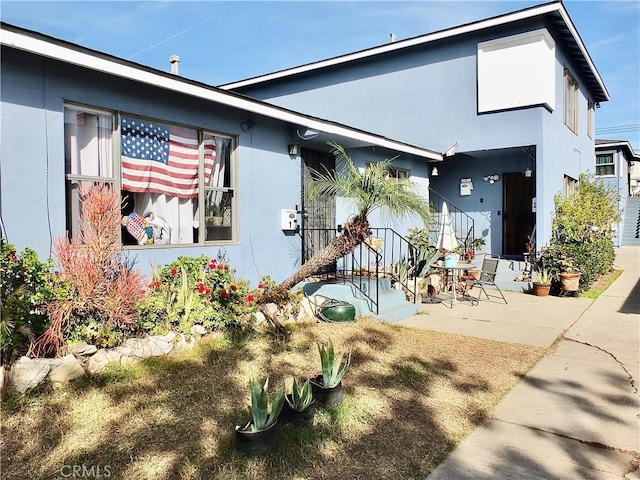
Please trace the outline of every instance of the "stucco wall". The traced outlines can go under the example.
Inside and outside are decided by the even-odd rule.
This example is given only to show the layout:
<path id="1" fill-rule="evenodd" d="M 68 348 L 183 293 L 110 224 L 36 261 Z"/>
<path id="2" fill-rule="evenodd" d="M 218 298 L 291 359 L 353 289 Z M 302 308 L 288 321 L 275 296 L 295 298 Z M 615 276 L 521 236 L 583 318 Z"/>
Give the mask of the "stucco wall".
<path id="1" fill-rule="evenodd" d="M 286 145 L 290 142 L 288 126 L 259 117 L 255 126 L 244 132 L 240 125 L 248 119 L 246 113 L 204 103 L 191 98 L 136 84 L 112 77 L 2 49 L 1 100 L 2 141 L 1 146 L 1 212 L 7 240 L 21 250 L 27 246 L 35 249 L 42 259 L 52 255 L 52 239 L 65 234 L 65 180 L 63 107 L 65 101 L 190 125 L 239 136 L 238 160 L 239 230 L 238 244 L 224 246 L 228 257 L 240 276 L 255 283 L 261 275 L 270 275 L 279 281 L 293 272 L 299 260 L 299 241 L 295 235 L 284 233 L 280 227 L 280 208 L 291 208 L 300 203 L 300 164 L 287 154 Z M 181 247 L 131 248 L 129 254 L 143 271 L 148 272 L 151 265 L 165 264 L 180 256 L 217 255 L 219 246 L 194 245 Z"/>
<path id="2" fill-rule="evenodd" d="M 555 84 L 555 110 L 541 106 L 482 114 L 477 113 L 477 47 L 480 42 L 549 26 L 538 21 L 534 21 L 430 43 L 425 46 L 410 48 L 263 84 L 239 89 L 244 93 L 284 106 L 320 116 L 330 116 L 344 123 L 443 152 L 456 141 L 458 153 L 470 153 L 524 146 L 536 146 L 537 247 L 544 245 L 550 237 L 555 194 L 562 191 L 564 174 L 577 179 L 592 163 L 595 142 L 586 133 L 587 100 L 582 79 L 559 43 L 556 47 L 554 77 L 544 80 Z M 456 155 L 438 167 L 442 174 L 458 181 L 433 180 L 439 192 L 447 198 L 456 199 L 459 186 L 459 178 L 487 175 L 486 166 L 476 162 L 465 163 Z M 488 222 L 492 231 L 490 237 L 493 253 L 500 253 L 501 223 L 492 218 L 500 209 L 501 201 L 492 190 L 489 204 L 468 205 L 469 212 L 481 222 L 476 231 L 482 231 Z M 563 72 L 566 65 L 580 85 L 578 105 L 579 112 L 578 133 L 573 132 L 563 123 Z M 491 166 L 496 174 L 525 168 L 507 163 L 500 166 Z"/>

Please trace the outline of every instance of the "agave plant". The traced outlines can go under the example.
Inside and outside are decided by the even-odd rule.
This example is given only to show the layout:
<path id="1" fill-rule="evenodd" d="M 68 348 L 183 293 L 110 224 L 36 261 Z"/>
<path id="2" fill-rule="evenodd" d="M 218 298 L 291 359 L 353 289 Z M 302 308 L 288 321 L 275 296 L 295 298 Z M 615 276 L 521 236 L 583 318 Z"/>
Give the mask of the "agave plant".
<path id="1" fill-rule="evenodd" d="M 284 403 L 284 386 L 280 386 L 274 397 L 271 406 L 271 413 L 268 412 L 268 387 L 269 379 L 267 378 L 263 387 L 255 375 L 252 375 L 250 379 L 251 399 L 251 406 L 253 430 L 255 432 L 267 430 L 275 424 L 282 408 Z"/>
<path id="2" fill-rule="evenodd" d="M 333 345 L 330 339 L 326 347 L 318 342 L 318 349 L 321 357 L 322 373 L 322 386 L 325 388 L 333 388 L 339 384 L 346 373 L 350 364 L 351 349 L 345 361 L 344 354 L 336 356 Z"/>
<path id="3" fill-rule="evenodd" d="M 285 399 L 291 408 L 300 413 L 308 407 L 314 401 L 309 379 L 301 385 L 295 377 L 292 384 L 292 396 L 285 396 Z"/>
<path id="4" fill-rule="evenodd" d="M 551 280 L 552 280 L 551 276 L 547 269 L 543 268 L 541 268 L 536 270 L 536 281 L 535 283 L 543 284 L 548 285 L 546 284 L 551 284 Z"/>

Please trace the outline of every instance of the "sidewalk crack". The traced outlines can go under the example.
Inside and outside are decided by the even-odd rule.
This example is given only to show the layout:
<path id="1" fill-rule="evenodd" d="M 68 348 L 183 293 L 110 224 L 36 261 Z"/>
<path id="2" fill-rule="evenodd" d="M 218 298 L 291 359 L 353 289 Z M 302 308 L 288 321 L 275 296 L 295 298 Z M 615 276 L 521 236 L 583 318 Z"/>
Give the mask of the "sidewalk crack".
<path id="1" fill-rule="evenodd" d="M 638 394 L 638 389 L 635 384 L 635 381 L 633 377 L 622 362 L 612 353 L 607 350 L 595 345 L 569 337 L 563 336 L 564 340 L 570 341 L 581 344 L 591 347 L 595 348 L 607 354 L 613 358 L 616 363 L 618 363 L 623 370 L 627 375 L 629 379 L 629 382 L 635 393 Z"/>
<path id="2" fill-rule="evenodd" d="M 620 453 L 627 454 L 634 458 L 636 462 L 640 461 L 640 452 L 633 450 L 628 450 L 611 446 L 598 442 L 584 440 L 564 434 L 529 425 L 503 420 L 492 416 L 493 420 L 508 424 L 527 428 L 532 430 L 551 435 L 577 442 L 584 445 L 610 451 L 615 451 Z"/>

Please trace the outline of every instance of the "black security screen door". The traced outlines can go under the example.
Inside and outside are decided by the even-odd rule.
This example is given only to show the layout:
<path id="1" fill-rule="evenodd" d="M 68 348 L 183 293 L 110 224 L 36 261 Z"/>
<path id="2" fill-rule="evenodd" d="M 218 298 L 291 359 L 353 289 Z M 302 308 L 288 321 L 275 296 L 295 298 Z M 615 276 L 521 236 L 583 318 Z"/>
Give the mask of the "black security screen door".
<path id="1" fill-rule="evenodd" d="M 336 207 L 335 196 L 322 196 L 310 202 L 305 201 L 305 194 L 312 180 L 312 171 L 325 173 L 329 170 L 332 174 L 335 170 L 335 159 L 332 154 L 306 149 L 302 149 L 303 166 L 302 171 L 302 183 L 303 187 L 302 196 L 303 213 L 302 218 L 302 258 L 303 264 L 316 253 L 330 243 L 336 236 Z M 335 273 L 335 265 L 331 265 L 323 273 Z"/>
<path id="2" fill-rule="evenodd" d="M 535 195 L 535 176 L 525 177 L 522 173 L 504 173 L 503 178 L 503 256 L 521 258 L 526 249 L 526 245 L 535 225 L 536 218 L 533 209 L 533 199 Z"/>

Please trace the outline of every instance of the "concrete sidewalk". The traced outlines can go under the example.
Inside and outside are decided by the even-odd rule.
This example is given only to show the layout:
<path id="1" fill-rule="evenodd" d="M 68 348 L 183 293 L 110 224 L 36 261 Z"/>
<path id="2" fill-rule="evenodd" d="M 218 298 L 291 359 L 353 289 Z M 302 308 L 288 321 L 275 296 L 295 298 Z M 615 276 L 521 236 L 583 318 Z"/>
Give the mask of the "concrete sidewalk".
<path id="1" fill-rule="evenodd" d="M 550 351 L 501 402 L 486 420 L 466 439 L 429 475 L 428 480 L 461 479 L 640 479 L 640 398 L 638 391 L 640 380 L 640 248 L 624 247 L 616 250 L 616 265 L 625 270 L 622 276 L 597 300 L 574 298 L 541 297 L 506 292 L 509 305 L 503 305 L 495 298 L 474 308 L 463 303 L 451 309 L 441 304 L 425 305 L 426 314 L 408 319 L 401 324 L 502 341 L 550 347 Z"/>

